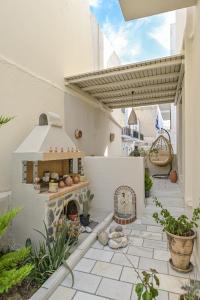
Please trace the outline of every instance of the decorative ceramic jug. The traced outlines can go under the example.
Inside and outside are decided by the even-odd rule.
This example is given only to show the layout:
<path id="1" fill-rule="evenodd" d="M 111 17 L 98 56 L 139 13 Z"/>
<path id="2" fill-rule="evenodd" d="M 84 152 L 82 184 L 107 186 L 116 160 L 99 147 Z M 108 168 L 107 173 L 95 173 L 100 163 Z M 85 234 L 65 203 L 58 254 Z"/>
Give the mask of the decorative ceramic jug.
<path id="1" fill-rule="evenodd" d="M 178 178 L 177 179 L 177 174 L 176 170 L 172 170 L 170 173 L 169 178 L 170 179 L 172 183 L 176 183 Z"/>

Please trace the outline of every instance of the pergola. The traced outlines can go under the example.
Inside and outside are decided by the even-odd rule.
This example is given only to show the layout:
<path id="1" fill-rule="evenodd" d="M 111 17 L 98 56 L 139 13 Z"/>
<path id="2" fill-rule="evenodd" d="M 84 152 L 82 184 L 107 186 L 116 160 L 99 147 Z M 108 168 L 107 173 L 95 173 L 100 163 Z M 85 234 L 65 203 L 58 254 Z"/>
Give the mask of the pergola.
<path id="1" fill-rule="evenodd" d="M 73 76 L 65 77 L 65 84 L 68 88 L 80 93 L 91 100 L 102 105 L 104 108 L 113 109 L 135 106 L 142 106 L 178 102 L 181 94 L 181 89 L 184 73 L 184 55 L 175 55 L 167 57 L 115 67 Z"/>

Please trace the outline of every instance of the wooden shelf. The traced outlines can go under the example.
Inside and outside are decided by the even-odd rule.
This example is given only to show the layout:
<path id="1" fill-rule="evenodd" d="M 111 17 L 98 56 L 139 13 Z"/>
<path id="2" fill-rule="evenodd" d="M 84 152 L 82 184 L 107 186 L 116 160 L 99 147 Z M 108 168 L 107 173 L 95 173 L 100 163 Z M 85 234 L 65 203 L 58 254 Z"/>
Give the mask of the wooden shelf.
<path id="1" fill-rule="evenodd" d="M 75 191 L 88 186 L 89 184 L 89 182 L 87 181 L 83 181 L 85 182 L 81 182 L 77 184 L 73 184 L 72 186 L 61 188 L 56 193 L 52 193 L 46 192 L 42 193 L 44 196 L 44 194 L 48 195 L 49 199 L 50 200 L 51 200 L 64 195 L 65 194 Z"/>
<path id="2" fill-rule="evenodd" d="M 43 153 L 43 159 L 41 160 L 45 161 L 56 160 L 68 159 L 81 158 L 85 156 L 84 152 L 80 151 L 76 151 L 72 152 L 70 151 L 66 151 L 68 152 L 49 152 Z"/>

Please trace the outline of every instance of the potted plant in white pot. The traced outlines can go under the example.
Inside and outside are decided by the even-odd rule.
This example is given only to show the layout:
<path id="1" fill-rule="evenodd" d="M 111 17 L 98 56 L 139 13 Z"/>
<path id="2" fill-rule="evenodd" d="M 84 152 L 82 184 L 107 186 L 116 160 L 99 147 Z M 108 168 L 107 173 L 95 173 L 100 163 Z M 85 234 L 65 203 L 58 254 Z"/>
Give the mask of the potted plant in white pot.
<path id="1" fill-rule="evenodd" d="M 84 205 L 83 206 L 83 214 L 80 215 L 80 221 L 83 226 L 87 226 L 89 225 L 89 221 L 90 217 L 89 212 L 90 204 L 94 197 L 94 193 L 93 195 L 89 189 L 86 193 L 82 194 L 80 194 L 79 199 L 80 204 Z"/>
<path id="2" fill-rule="evenodd" d="M 156 212 L 152 215 L 156 222 L 163 226 L 163 231 L 165 231 L 168 239 L 171 256 L 170 263 L 172 267 L 177 271 L 182 272 L 187 272 L 191 271 L 192 267 L 190 260 L 193 250 L 194 241 L 196 237 L 196 233 L 193 229 L 198 227 L 197 221 L 200 219 L 200 208 L 194 209 L 191 220 L 186 215 L 182 215 L 176 218 L 177 217 L 172 216 L 168 210 L 163 208 L 162 204 L 155 197 L 154 202 L 160 209 L 160 212 Z"/>

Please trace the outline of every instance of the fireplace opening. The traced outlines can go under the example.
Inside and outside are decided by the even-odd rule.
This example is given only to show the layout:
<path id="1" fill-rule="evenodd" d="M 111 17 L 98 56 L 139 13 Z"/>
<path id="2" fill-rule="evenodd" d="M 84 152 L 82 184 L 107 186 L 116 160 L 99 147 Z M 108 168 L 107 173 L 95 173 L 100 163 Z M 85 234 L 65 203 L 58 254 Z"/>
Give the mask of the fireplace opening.
<path id="1" fill-rule="evenodd" d="M 64 214 L 67 218 L 68 219 L 72 221 L 76 221 L 78 219 L 79 209 L 77 202 L 74 200 L 70 200 L 72 201 L 69 201 L 67 205 L 64 208 Z"/>

